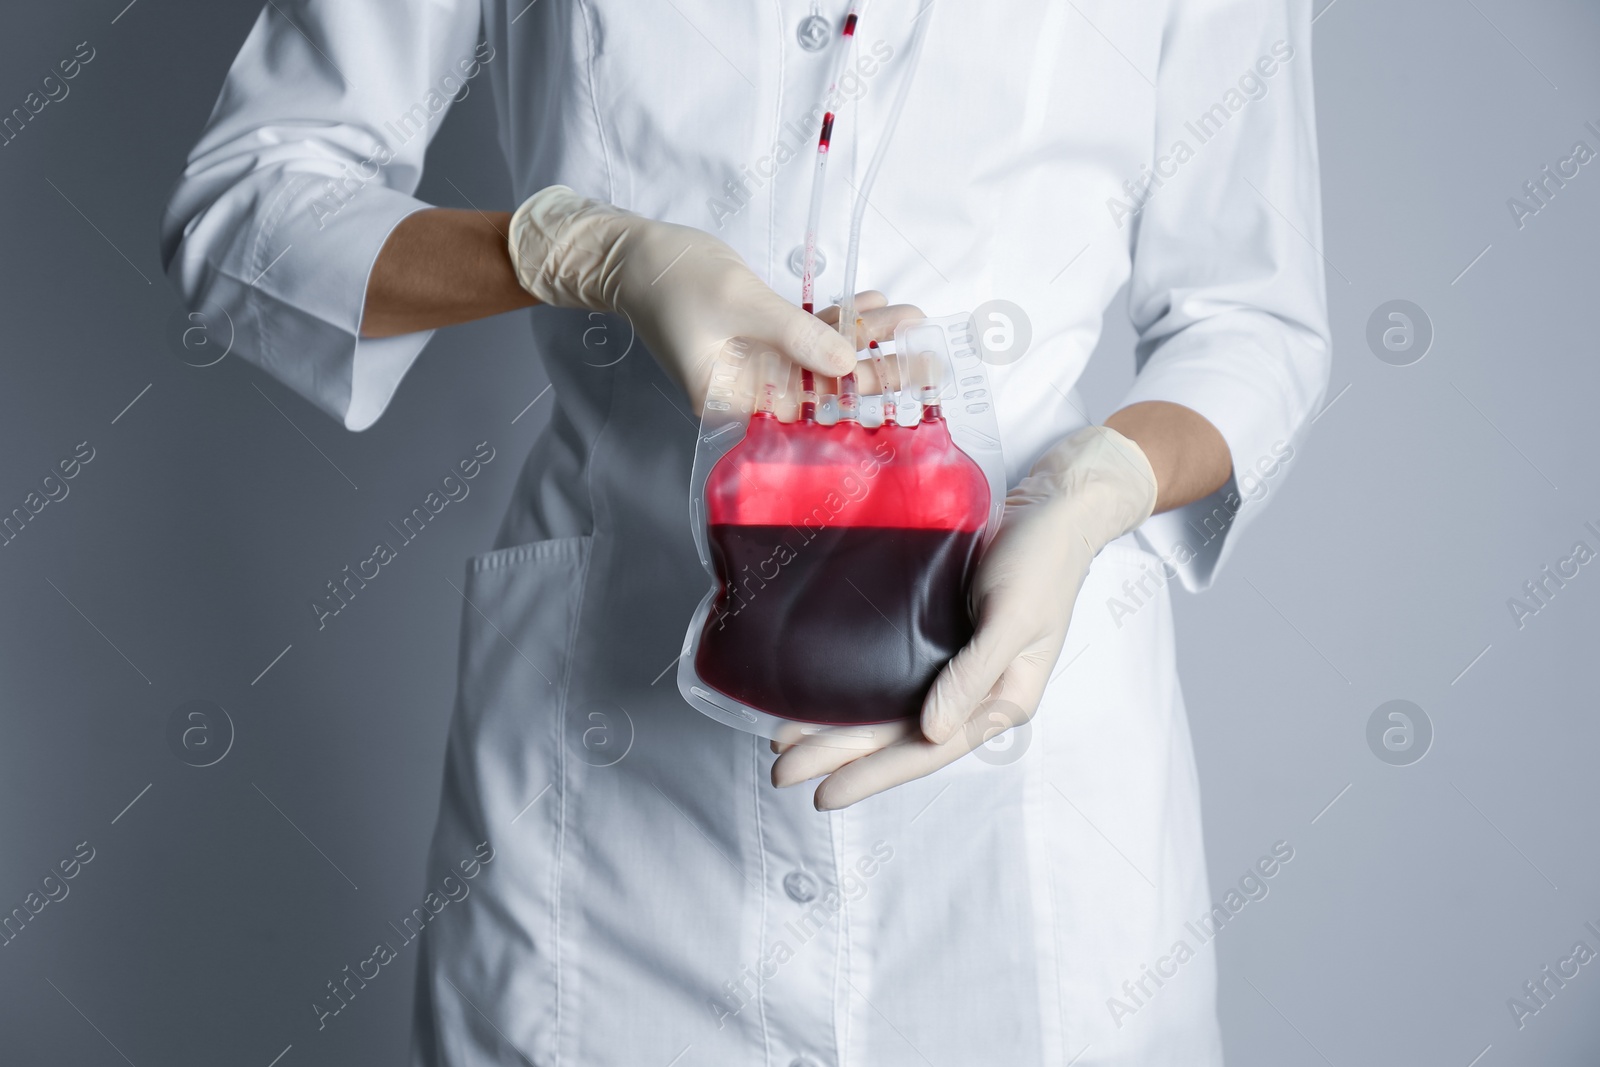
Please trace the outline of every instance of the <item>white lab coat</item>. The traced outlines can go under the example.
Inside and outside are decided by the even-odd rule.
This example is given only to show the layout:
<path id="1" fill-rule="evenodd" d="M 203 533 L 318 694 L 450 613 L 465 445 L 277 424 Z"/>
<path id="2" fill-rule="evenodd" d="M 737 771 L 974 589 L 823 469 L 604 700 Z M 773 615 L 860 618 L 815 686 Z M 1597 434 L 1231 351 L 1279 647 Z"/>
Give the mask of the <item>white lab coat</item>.
<path id="1" fill-rule="evenodd" d="M 442 871 L 491 840 L 497 856 L 463 903 L 443 909 L 424 938 L 415 1030 L 417 1064 L 655 1064 L 1218 1064 L 1213 950 L 1191 925 L 1209 912 L 1195 765 L 1175 669 L 1170 606 L 1158 554 L 1192 587 L 1207 585 L 1322 395 L 1329 369 L 1306 0 L 1118 0 L 970 5 L 937 4 L 913 94 L 868 211 L 859 281 L 940 315 L 1010 299 L 1031 317 L 1032 350 L 993 372 L 1010 477 L 1084 420 L 1072 391 L 1114 292 L 1128 280 L 1142 368 L 1128 400 L 1171 400 L 1203 413 L 1227 439 L 1246 502 L 1238 512 L 1217 498 L 1152 522 L 1101 552 L 1081 593 L 1061 665 L 1023 748 L 972 758 L 840 813 L 815 813 L 807 789 L 773 790 L 765 741 L 718 726 L 681 702 L 668 671 L 707 580 L 692 549 L 686 493 L 696 432 L 666 377 L 611 318 L 540 307 L 529 314 L 536 349 L 554 385 L 553 414 L 528 461 L 494 549 L 468 565 L 459 686 L 432 862 Z M 453 94 L 493 89 L 516 198 L 557 181 L 643 214 L 716 231 L 783 294 L 799 298 L 789 254 L 803 237 L 814 127 L 798 127 L 822 93 L 829 60 L 796 40 L 811 2 L 718 3 L 713 0 L 279 0 L 260 15 L 173 197 L 163 237 L 171 272 L 193 306 L 227 311 L 239 351 L 356 431 L 377 419 L 429 335 L 357 340 L 367 272 L 391 229 L 412 211 L 426 144 Z M 818 296 L 835 295 L 851 203 L 904 65 L 916 0 L 875 0 L 861 17 L 856 74 L 834 136 Z"/>

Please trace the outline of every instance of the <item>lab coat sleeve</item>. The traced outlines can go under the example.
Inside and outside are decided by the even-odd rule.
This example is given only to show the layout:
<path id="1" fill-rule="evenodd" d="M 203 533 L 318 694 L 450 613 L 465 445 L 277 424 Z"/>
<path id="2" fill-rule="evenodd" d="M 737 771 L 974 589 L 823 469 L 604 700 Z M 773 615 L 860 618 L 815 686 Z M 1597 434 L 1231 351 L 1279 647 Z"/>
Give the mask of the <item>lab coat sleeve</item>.
<path id="1" fill-rule="evenodd" d="M 1326 390 L 1330 367 L 1317 153 L 1312 91 L 1310 11 L 1306 0 L 1174 0 L 1157 78 L 1157 118 L 1150 187 L 1141 208 L 1136 198 L 1128 222 L 1134 262 L 1128 307 L 1136 330 L 1138 374 L 1124 402 L 1169 401 L 1197 411 L 1217 428 L 1230 449 L 1234 471 L 1227 486 L 1206 499 L 1147 520 L 1138 535 L 1192 591 L 1208 587 L 1243 530 L 1282 485 L 1302 433 Z"/>
<path id="2" fill-rule="evenodd" d="M 428 143 L 453 99 L 470 91 L 493 51 L 479 43 L 479 0 L 278 0 L 264 8 L 235 60 L 210 118 L 171 197 L 162 225 L 162 260 L 209 342 L 231 339 L 231 351 L 263 368 L 354 431 L 375 422 L 432 333 L 422 332 L 378 340 L 359 337 L 369 271 L 391 231 L 403 218 L 427 205 L 414 197 Z"/>

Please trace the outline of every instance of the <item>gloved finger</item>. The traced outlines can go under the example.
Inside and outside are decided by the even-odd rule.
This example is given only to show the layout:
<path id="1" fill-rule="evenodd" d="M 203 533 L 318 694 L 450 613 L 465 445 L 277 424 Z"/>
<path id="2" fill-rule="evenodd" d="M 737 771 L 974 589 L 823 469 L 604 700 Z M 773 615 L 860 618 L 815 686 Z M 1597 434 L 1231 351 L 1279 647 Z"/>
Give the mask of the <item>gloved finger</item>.
<path id="1" fill-rule="evenodd" d="M 849 762 L 916 735 L 919 731 L 915 723 L 908 721 L 871 727 L 874 735 L 870 743 L 841 747 L 827 745 L 824 738 L 786 747 L 772 768 L 772 780 L 775 787 L 783 788 L 830 773 Z M 859 733 L 859 728 L 849 727 L 849 733 Z"/>
<path id="2" fill-rule="evenodd" d="M 945 667 L 936 678 L 923 705 L 921 720 L 922 733 L 929 741 L 939 744 L 949 740 L 963 722 L 968 720 L 974 710 L 989 694 L 1020 650 L 1002 636 L 1002 623 L 985 623 L 981 621 L 974 636 Z"/>
<path id="3" fill-rule="evenodd" d="M 895 331 L 902 322 L 923 320 L 928 316 L 919 308 L 909 304 L 894 304 L 861 313 L 858 308 L 857 341 L 858 348 L 865 348 L 869 341 L 885 342 L 893 339 Z"/>
<path id="4" fill-rule="evenodd" d="M 856 363 L 856 352 L 836 331 L 814 315 L 808 314 L 788 302 L 772 290 L 763 288 L 748 300 L 733 318 L 731 336 L 744 337 L 770 346 L 802 367 L 819 374 L 838 375 L 852 372 Z"/>
<path id="5" fill-rule="evenodd" d="M 975 748 L 1001 734 L 1025 724 L 1035 716 L 1049 679 L 1054 658 L 1025 653 L 1008 666 L 986 697 L 974 708 L 957 732 L 968 734 Z"/>
<path id="6" fill-rule="evenodd" d="M 909 304 L 888 305 L 882 294 L 875 291 L 868 291 L 857 296 L 856 312 L 857 320 L 855 342 L 858 351 L 866 347 L 869 341 L 885 342 L 893 338 L 895 331 L 902 322 L 922 320 L 927 317 L 920 308 Z M 837 327 L 839 308 L 835 306 L 820 311 L 817 317 Z M 869 302 L 865 300 L 869 297 L 875 298 Z"/>
<path id="7" fill-rule="evenodd" d="M 985 702 L 984 707 L 962 724 L 948 740 L 941 744 L 919 739 L 910 739 L 845 764 L 819 784 L 813 799 L 818 811 L 835 810 L 849 806 L 894 787 L 928 775 L 956 761 L 1000 733 L 1020 725 L 1031 717 L 1031 711 L 1024 714 L 1017 705 L 1001 700 Z M 1007 691 L 1010 687 L 1003 681 L 995 686 L 997 692 Z"/>
<path id="8" fill-rule="evenodd" d="M 814 804 L 818 811 L 835 810 L 849 806 L 878 793 L 935 772 L 967 754 L 981 742 L 981 733 L 958 730 L 950 740 L 942 744 L 912 738 L 846 763 L 820 783 L 814 795 Z"/>
<path id="9" fill-rule="evenodd" d="M 771 770 L 774 787 L 786 788 L 836 773 L 848 765 L 878 754 L 893 745 L 886 745 L 881 748 L 870 751 L 832 749 L 815 746 L 801 746 L 782 755 Z M 892 743 L 896 745 L 928 743 L 918 738 L 906 737 Z"/>
<path id="10" fill-rule="evenodd" d="M 886 295 L 876 290 L 866 290 L 857 294 L 855 298 L 856 313 L 860 315 L 867 311 L 885 307 L 889 303 Z M 831 305 L 816 313 L 817 317 L 829 325 L 837 328 L 841 308 L 837 305 Z"/>
<path id="11" fill-rule="evenodd" d="M 864 756 L 860 750 L 846 750 L 813 745 L 792 746 L 775 760 L 771 773 L 772 784 L 778 788 L 785 788 L 832 773 L 847 763 Z"/>

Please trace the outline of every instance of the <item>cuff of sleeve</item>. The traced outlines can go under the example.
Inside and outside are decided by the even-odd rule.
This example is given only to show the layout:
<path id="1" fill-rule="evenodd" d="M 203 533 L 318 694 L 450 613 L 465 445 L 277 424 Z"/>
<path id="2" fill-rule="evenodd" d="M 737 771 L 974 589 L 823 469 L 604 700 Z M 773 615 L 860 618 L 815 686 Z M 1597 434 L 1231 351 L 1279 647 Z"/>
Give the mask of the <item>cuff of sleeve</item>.
<path id="1" fill-rule="evenodd" d="M 1325 387 L 1327 352 L 1321 339 L 1294 329 L 1274 318 L 1270 332 L 1248 324 L 1198 323 L 1166 341 L 1148 360 L 1122 404 L 1160 400 L 1181 405 L 1201 414 L 1218 429 L 1229 449 L 1233 467 L 1228 483 L 1210 496 L 1148 519 L 1137 532 L 1140 539 L 1192 593 L 1210 587 L 1243 529 L 1260 513 L 1272 489 L 1279 485 L 1303 423 Z M 1287 372 L 1297 360 L 1319 363 L 1316 374 L 1304 375 Z M 1296 382 L 1317 382 L 1315 395 Z"/>
<path id="2" fill-rule="evenodd" d="M 335 197 L 326 181 L 307 180 L 290 185 L 265 218 L 252 251 L 251 299 L 265 305 L 258 316 L 261 361 L 302 395 L 356 432 L 370 427 L 384 411 L 404 375 L 430 339 L 432 330 L 381 339 L 361 339 L 360 330 L 372 267 L 392 231 L 407 216 L 430 205 L 373 181 Z"/>

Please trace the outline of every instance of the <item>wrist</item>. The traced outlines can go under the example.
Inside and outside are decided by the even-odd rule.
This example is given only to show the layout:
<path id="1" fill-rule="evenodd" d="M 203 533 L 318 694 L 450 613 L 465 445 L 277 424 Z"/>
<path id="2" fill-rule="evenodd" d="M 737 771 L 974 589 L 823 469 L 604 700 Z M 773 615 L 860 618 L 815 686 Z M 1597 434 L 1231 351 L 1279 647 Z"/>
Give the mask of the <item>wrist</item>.
<path id="1" fill-rule="evenodd" d="M 1159 492 L 1156 511 L 1165 511 L 1208 496 L 1226 483 L 1232 468 L 1231 449 L 1216 427 L 1205 417 L 1193 409 L 1169 401 L 1138 401 L 1114 413 L 1106 419 L 1106 426 L 1119 432 L 1132 441 L 1144 452 L 1155 471 Z"/>
<path id="2" fill-rule="evenodd" d="M 620 257 L 616 253 L 627 232 L 626 222 L 631 216 L 602 201 L 585 198 L 565 186 L 555 185 L 542 189 L 525 200 L 512 215 L 507 231 L 507 250 L 519 284 L 540 302 L 559 307 L 612 312 L 615 285 L 607 282 L 615 275 Z"/>
<path id="3" fill-rule="evenodd" d="M 1147 456 L 1136 443 L 1110 427 L 1089 426 L 1063 439 L 1041 456 L 1018 490 L 1042 498 L 1049 510 L 1060 515 L 1067 528 L 1077 530 L 1094 551 L 1141 525 L 1153 512 L 1158 495 L 1156 475 Z"/>

